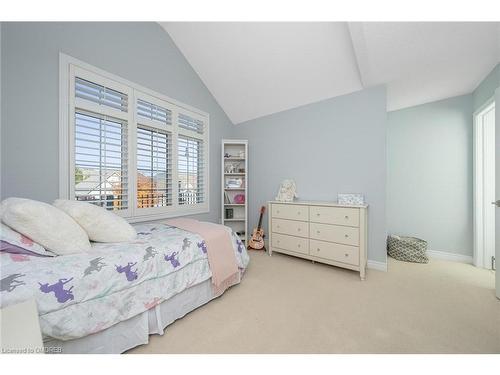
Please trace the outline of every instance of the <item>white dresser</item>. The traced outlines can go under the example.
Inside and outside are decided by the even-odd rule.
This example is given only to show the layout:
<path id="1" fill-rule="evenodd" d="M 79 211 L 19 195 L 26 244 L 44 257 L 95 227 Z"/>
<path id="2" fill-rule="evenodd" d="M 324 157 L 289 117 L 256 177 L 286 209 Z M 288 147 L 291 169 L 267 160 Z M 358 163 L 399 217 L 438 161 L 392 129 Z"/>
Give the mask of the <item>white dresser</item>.
<path id="1" fill-rule="evenodd" d="M 344 206 L 328 202 L 320 202 L 298 201 L 289 203 L 270 201 L 268 210 L 269 220 L 269 253 L 278 252 L 357 271 L 364 281 L 367 259 L 367 206 Z"/>

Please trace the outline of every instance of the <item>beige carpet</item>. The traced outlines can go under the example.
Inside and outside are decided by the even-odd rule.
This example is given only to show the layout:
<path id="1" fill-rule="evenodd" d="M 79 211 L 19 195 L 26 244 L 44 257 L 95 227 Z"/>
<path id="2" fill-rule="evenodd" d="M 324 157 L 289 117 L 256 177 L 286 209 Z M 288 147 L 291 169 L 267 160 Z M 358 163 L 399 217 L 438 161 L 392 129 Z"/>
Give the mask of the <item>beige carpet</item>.
<path id="1" fill-rule="evenodd" d="M 426 265 L 404 263 L 389 259 L 389 273 L 368 270 L 366 282 L 361 282 L 357 273 L 279 254 L 270 257 L 263 253 L 252 252 L 250 265 L 241 284 L 232 288 L 221 297 L 194 311 L 167 328 L 164 336 L 151 336 L 149 344 L 132 349 L 130 353 L 500 353 L 500 301 L 494 296 L 494 273 L 464 264 L 433 260 Z"/>

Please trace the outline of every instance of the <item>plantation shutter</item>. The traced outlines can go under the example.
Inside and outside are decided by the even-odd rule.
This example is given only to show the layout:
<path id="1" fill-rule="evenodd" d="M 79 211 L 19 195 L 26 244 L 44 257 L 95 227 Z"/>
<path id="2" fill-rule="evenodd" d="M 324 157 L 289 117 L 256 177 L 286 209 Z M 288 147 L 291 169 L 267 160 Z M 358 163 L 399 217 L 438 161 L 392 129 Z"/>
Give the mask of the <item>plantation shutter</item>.
<path id="1" fill-rule="evenodd" d="M 204 149 L 205 145 L 204 136 L 204 125 L 203 121 L 182 113 L 178 117 L 179 132 L 177 145 L 178 147 L 178 178 L 179 190 L 178 205 L 184 205 L 199 204 L 204 203 L 206 199 L 205 184 L 205 156 Z"/>
<path id="2" fill-rule="evenodd" d="M 62 165 L 68 165 L 69 173 L 61 182 L 63 197 L 91 203 L 113 211 L 120 216 L 137 221 L 159 219 L 181 215 L 207 212 L 209 208 L 208 179 L 208 136 L 209 118 L 208 114 L 113 75 L 88 66 L 70 63 L 67 85 L 69 95 L 61 98 L 61 102 L 69 104 L 69 111 L 62 112 L 66 127 L 61 131 L 68 134 L 67 146 L 63 147 Z"/>
<path id="3" fill-rule="evenodd" d="M 150 103 L 144 100 L 137 100 L 137 112 L 138 116 L 142 118 L 151 120 L 156 121 L 161 124 L 172 125 L 172 112 L 168 109 L 162 107 L 158 105 Z"/>
<path id="4" fill-rule="evenodd" d="M 138 115 L 137 126 L 137 208 L 150 208 L 171 206 L 173 200 L 172 195 L 173 191 L 172 186 L 172 134 L 165 129 L 171 129 L 172 121 L 172 111 L 160 105 L 151 103 L 145 100 L 137 99 L 137 115 Z"/>
<path id="5" fill-rule="evenodd" d="M 180 128 L 188 130 L 193 131 L 199 134 L 203 134 L 204 130 L 203 123 L 203 121 L 194 118 L 187 115 L 181 114 L 179 114 L 178 124 Z"/>
<path id="6" fill-rule="evenodd" d="M 172 205 L 172 138 L 170 133 L 138 125 L 137 132 L 137 208 L 163 207 Z"/>
<path id="7" fill-rule="evenodd" d="M 122 111 L 126 112 L 128 107 L 128 98 L 126 94 L 117 91 L 95 83 L 76 77 L 75 82 L 75 96 L 82 99 L 104 106 L 110 107 Z"/>
<path id="8" fill-rule="evenodd" d="M 110 118 L 98 114 L 88 113 L 78 109 L 75 114 L 75 199 L 99 205 L 108 209 L 128 209 L 128 186 L 127 165 L 128 161 L 127 146 L 127 122 Z"/>
<path id="9" fill-rule="evenodd" d="M 128 111 L 128 95 L 107 87 L 76 76 L 75 81 L 74 138 L 74 199 L 95 204 L 110 210 L 124 210 L 129 208 L 128 185 L 128 124 L 126 120 L 126 112 L 121 119 L 109 114 L 111 113 L 117 115 Z"/>

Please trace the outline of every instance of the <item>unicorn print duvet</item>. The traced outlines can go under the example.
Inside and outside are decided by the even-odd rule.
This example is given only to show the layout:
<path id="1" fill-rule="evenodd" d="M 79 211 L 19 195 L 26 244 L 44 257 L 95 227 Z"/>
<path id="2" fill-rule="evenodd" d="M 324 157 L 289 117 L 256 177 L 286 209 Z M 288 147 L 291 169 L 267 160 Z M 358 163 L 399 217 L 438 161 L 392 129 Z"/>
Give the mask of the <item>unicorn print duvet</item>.
<path id="1" fill-rule="evenodd" d="M 43 336 L 63 340 L 71 340 L 101 331 L 117 323 L 133 317 L 157 305 L 188 288 L 211 278 L 212 274 L 209 266 L 205 242 L 199 235 L 163 224 L 143 224 L 135 226 L 138 235 L 135 241 L 124 243 L 93 243 L 91 252 L 50 258 L 17 254 L 1 253 L 1 295 L 0 306 L 3 307 L 34 298 L 37 303 Z M 249 257 L 243 244 L 235 234 L 231 232 L 231 239 L 241 275 L 248 265 Z"/>

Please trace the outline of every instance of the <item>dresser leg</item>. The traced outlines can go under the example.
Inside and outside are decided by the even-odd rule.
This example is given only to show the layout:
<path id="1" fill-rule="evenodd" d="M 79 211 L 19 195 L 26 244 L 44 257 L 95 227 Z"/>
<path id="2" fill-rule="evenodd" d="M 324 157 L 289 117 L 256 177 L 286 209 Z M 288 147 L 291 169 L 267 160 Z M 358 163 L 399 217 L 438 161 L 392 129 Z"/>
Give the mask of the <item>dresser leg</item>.
<path id="1" fill-rule="evenodd" d="M 360 270 L 360 277 L 361 281 L 364 281 L 366 277 L 365 273 L 366 275 L 366 272 L 364 268 Z"/>

